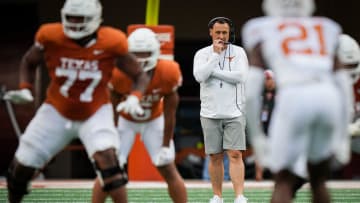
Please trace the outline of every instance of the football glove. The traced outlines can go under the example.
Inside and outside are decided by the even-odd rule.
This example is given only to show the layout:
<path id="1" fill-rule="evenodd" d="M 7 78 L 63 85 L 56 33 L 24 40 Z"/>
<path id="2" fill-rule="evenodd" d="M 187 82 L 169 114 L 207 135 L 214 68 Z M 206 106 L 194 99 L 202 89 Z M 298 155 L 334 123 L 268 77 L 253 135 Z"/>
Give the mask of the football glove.
<path id="1" fill-rule="evenodd" d="M 154 164 L 159 167 L 160 166 L 164 166 L 169 164 L 174 161 L 175 157 L 175 152 L 171 148 L 163 146 L 160 150 L 155 157 L 155 159 Z"/>
<path id="2" fill-rule="evenodd" d="M 129 95 L 126 100 L 122 102 L 117 105 L 116 110 L 119 112 L 123 111 L 124 113 L 128 113 L 133 115 L 138 114 L 140 115 L 144 113 L 144 111 L 140 104 L 140 102 L 137 96 L 133 95 Z"/>
<path id="3" fill-rule="evenodd" d="M 32 102 L 34 99 L 30 90 L 28 89 L 23 89 L 19 90 L 12 90 L 8 91 L 4 94 L 3 99 L 6 100 L 13 102 L 11 103 L 20 104 L 24 104 Z"/>

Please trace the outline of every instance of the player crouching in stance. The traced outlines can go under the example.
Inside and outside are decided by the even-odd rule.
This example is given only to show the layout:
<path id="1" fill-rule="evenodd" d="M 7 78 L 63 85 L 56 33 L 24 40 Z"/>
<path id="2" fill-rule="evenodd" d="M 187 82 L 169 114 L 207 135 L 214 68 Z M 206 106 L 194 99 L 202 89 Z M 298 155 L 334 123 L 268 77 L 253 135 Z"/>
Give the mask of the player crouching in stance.
<path id="1" fill-rule="evenodd" d="M 125 164 L 134 143 L 137 133 L 141 133 L 141 138 L 151 158 L 152 162 L 166 182 L 168 186 L 168 191 L 173 203 L 183 203 L 187 202 L 187 195 L 184 182 L 177 170 L 174 162 L 175 156 L 175 152 L 173 140 L 174 129 L 176 120 L 176 111 L 179 100 L 177 89 L 182 83 L 182 77 L 179 64 L 170 60 L 159 60 L 160 46 L 155 34 L 150 29 L 144 28 L 139 28 L 129 35 L 128 39 L 129 47 L 129 51 L 135 55 L 138 61 L 151 79 L 151 80 L 140 102 L 143 111 L 134 112 L 123 109 L 123 103 L 118 104 L 119 98 L 124 97 L 130 93 L 132 82 L 126 75 L 119 71 L 114 71 L 110 86 L 114 95 L 114 106 L 117 106 L 116 110 L 120 112 L 117 126 L 121 142 L 119 157 L 121 164 Z M 97 198 L 93 199 L 93 203 L 103 203 L 105 200 L 105 194 L 101 194 L 101 190 L 95 189 L 94 194 L 98 194 Z M 126 100 L 130 100 L 134 96 L 129 95 Z"/>
<path id="2" fill-rule="evenodd" d="M 44 60 L 51 80 L 47 90 L 47 95 L 45 101 L 38 110 L 21 137 L 19 145 L 16 151 L 14 160 L 8 170 L 7 177 L 8 198 L 10 203 L 20 202 L 24 196 L 29 193 L 29 184 L 38 169 L 43 168 L 49 161 L 53 157 L 74 139 L 79 138 L 83 144 L 90 159 L 93 163 L 104 191 L 108 192 L 114 202 L 121 203 L 127 202 L 126 188 L 127 178 L 126 174 L 120 166 L 116 152 L 119 146 L 119 141 L 113 119 L 113 112 L 107 85 L 115 64 L 123 70 L 134 82 L 134 93 L 140 97 L 149 80 L 145 73 L 138 64 L 133 56 L 128 53 L 128 46 L 125 33 L 117 29 L 101 25 L 102 6 L 98 0 L 66 0 L 61 12 L 62 18 L 62 23 L 51 23 L 42 25 L 36 34 L 35 43 L 23 57 L 20 66 L 20 90 L 8 91 L 3 98 L 17 103 L 33 101 L 31 91 L 36 69 Z M 134 96 L 131 103 L 126 102 L 124 108 L 129 111 L 140 108 L 138 97 Z"/>
<path id="3" fill-rule="evenodd" d="M 342 122 L 342 131 L 339 133 L 334 145 L 335 151 L 331 163 L 331 170 L 337 170 L 349 163 L 351 152 L 351 137 L 355 135 L 360 129 L 356 122 L 355 107 L 354 102 L 355 102 L 353 86 L 358 81 L 360 74 L 360 48 L 357 42 L 350 36 L 346 34 L 341 34 L 339 37 L 339 43 L 337 51 L 337 58 L 342 65 L 344 71 L 338 71 L 335 77 L 335 79 L 341 90 L 345 110 Z M 306 166 L 305 159 L 300 159 L 293 170 L 293 171 L 297 176 L 297 180 L 292 188 L 293 192 L 294 199 L 297 191 L 308 181 L 308 174 L 306 170 Z"/>
<path id="4" fill-rule="evenodd" d="M 249 54 L 251 70 L 248 82 L 247 101 L 247 110 L 249 129 L 255 151 L 261 163 L 267 165 L 275 175 L 275 186 L 271 202 L 292 202 L 292 189 L 297 182 L 298 169 L 308 172 L 313 202 L 330 202 L 330 196 L 325 183 L 331 168 L 332 157 L 337 151 L 339 137 L 346 136 L 346 128 L 349 112 L 345 107 L 349 97 L 345 95 L 349 88 L 348 72 L 337 56 L 341 26 L 329 18 L 311 16 L 315 8 L 314 0 L 263 0 L 264 11 L 269 16 L 253 19 L 246 23 L 243 30 L 243 37 L 246 48 Z M 267 144 L 260 127 L 259 116 L 259 101 L 263 79 L 263 70 L 266 66 L 274 71 L 278 88 L 276 104 L 269 132 L 269 151 L 265 151 Z"/>

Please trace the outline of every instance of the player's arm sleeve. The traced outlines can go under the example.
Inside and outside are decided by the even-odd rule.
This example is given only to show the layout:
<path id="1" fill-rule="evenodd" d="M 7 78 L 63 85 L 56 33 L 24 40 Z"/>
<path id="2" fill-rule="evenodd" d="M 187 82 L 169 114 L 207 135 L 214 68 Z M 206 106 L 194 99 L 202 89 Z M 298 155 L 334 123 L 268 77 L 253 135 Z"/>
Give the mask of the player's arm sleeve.
<path id="1" fill-rule="evenodd" d="M 111 36 L 108 37 L 112 38 L 108 40 L 111 40 L 113 45 L 111 49 L 112 49 L 113 53 L 114 51 L 116 55 L 121 55 L 119 56 L 126 55 L 128 52 L 128 44 L 126 34 L 119 30 L 114 30 Z"/>
<path id="2" fill-rule="evenodd" d="M 216 53 L 213 53 L 208 56 L 204 52 L 198 51 L 195 55 L 194 59 L 193 70 L 193 74 L 195 78 L 199 83 L 203 82 L 208 79 L 211 75 L 213 71 L 218 64 L 220 55 Z"/>
<path id="3" fill-rule="evenodd" d="M 48 32 L 48 27 L 46 25 L 42 25 L 38 30 L 35 35 L 35 37 L 34 42 L 35 40 L 34 46 L 41 50 L 43 50 L 45 47 L 47 41 L 47 37 L 48 33 L 52 33 L 49 31 Z"/>
<path id="4" fill-rule="evenodd" d="M 226 70 L 214 69 L 213 73 L 212 71 L 212 76 L 213 76 L 226 82 L 234 84 L 241 83 L 245 83 L 245 82 L 247 78 L 249 66 L 248 68 L 248 62 L 247 57 L 244 51 L 243 50 L 239 53 L 241 53 L 237 63 L 235 63 L 239 65 L 239 70 L 231 70 L 233 71 Z"/>
<path id="5" fill-rule="evenodd" d="M 164 82 L 165 80 L 164 87 L 164 91 L 165 95 L 168 94 L 170 94 L 177 91 L 180 86 L 181 88 L 183 80 L 181 71 L 180 67 L 178 63 L 173 61 L 170 65 L 172 66 L 167 69 L 172 71 L 170 72 L 169 72 L 165 75 L 164 76 Z"/>

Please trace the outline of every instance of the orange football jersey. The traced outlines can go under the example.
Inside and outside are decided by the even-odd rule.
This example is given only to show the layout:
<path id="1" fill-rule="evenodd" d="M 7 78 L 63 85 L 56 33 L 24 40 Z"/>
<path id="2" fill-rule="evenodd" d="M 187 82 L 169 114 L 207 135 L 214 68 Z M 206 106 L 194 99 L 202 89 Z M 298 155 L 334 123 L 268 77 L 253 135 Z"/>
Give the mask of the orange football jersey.
<path id="1" fill-rule="evenodd" d="M 46 64 L 51 81 L 47 90 L 47 96 L 45 102 L 52 104 L 64 116 L 73 120 L 83 120 L 88 118 L 102 105 L 110 102 L 107 84 L 110 79 L 114 65 L 115 57 L 128 53 L 128 47 L 126 35 L 122 31 L 109 27 L 102 26 L 98 29 L 97 38 L 94 42 L 85 47 L 80 46 L 72 40 L 65 36 L 61 23 L 43 24 L 39 29 L 35 37 L 36 43 L 41 47 L 43 47 Z"/>
<path id="2" fill-rule="evenodd" d="M 132 115 L 121 112 L 122 116 L 129 120 L 137 122 L 142 122 L 151 120 L 161 115 L 163 111 L 163 103 L 162 99 L 164 95 L 170 94 L 172 92 L 177 90 L 182 83 L 182 76 L 180 68 L 178 63 L 174 61 L 168 60 L 159 60 L 156 66 L 151 80 L 144 94 L 141 99 L 140 103 L 144 110 L 144 115 Z M 130 93 L 132 85 L 132 81 L 122 72 L 115 68 L 113 71 L 113 75 L 111 81 L 114 90 L 120 94 L 126 95 Z"/>

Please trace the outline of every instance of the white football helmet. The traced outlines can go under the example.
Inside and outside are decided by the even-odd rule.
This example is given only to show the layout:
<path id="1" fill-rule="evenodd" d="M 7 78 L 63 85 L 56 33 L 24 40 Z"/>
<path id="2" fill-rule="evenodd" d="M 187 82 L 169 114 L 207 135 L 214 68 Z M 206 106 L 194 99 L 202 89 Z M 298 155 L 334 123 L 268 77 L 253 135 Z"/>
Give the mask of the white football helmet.
<path id="1" fill-rule="evenodd" d="M 72 39 L 80 39 L 86 36 L 90 35 L 96 31 L 100 25 L 102 21 L 102 6 L 98 0 L 66 0 L 63 7 L 61 11 L 61 16 L 62 20 L 63 28 L 65 35 Z M 69 22 L 68 16 L 83 17 L 83 22 Z"/>
<path id="2" fill-rule="evenodd" d="M 345 65 L 357 65 L 356 67 L 349 69 L 348 69 L 353 82 L 355 83 L 359 78 L 360 76 L 360 48 L 358 43 L 353 38 L 346 34 L 342 34 L 339 38 L 339 45 L 337 53 L 337 56 L 340 62 Z"/>
<path id="3" fill-rule="evenodd" d="M 136 54 L 137 53 L 142 53 L 146 52 L 150 53 L 150 57 L 137 57 L 137 59 L 140 64 L 144 70 L 144 71 L 148 71 L 154 68 L 155 68 L 158 59 L 160 54 L 160 43 L 156 37 L 156 34 L 151 30 L 147 28 L 138 28 L 130 34 L 128 38 L 129 52 Z"/>
<path id="4" fill-rule="evenodd" d="M 314 0 L 263 0 L 262 7 L 262 8 L 266 15 L 271 16 L 292 17 L 296 17 L 311 16 L 315 10 L 315 5 Z"/>

